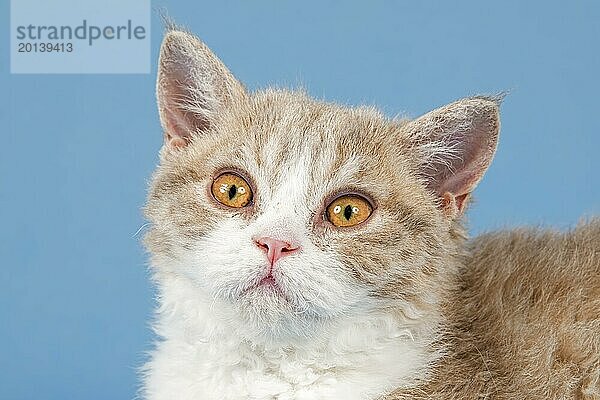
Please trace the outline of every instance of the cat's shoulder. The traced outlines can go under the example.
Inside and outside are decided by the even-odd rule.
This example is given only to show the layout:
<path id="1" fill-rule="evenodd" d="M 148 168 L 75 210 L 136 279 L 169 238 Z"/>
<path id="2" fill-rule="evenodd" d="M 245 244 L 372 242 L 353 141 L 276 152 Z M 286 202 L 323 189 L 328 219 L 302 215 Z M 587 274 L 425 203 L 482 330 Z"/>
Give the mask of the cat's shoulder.
<path id="1" fill-rule="evenodd" d="M 583 394 L 600 395 L 599 379 L 600 371 L 600 338 L 597 334 L 600 323 L 600 219 L 594 219 L 580 224 L 567 231 L 532 228 L 522 228 L 484 234 L 469 242 L 467 261 L 459 278 L 460 284 L 448 311 L 455 328 L 450 335 L 452 346 L 450 354 L 439 367 L 439 374 L 431 385 L 422 391 L 431 394 L 428 398 L 467 398 L 486 397 L 502 399 L 519 398 L 543 399 L 552 398 L 584 398 Z"/>
<path id="2" fill-rule="evenodd" d="M 575 228 L 564 231 L 535 228 L 521 228 L 484 234 L 472 240 L 469 244 L 468 259 L 460 277 L 461 285 L 458 296 L 461 300 L 462 306 L 468 308 L 484 320 L 494 319 L 502 326 L 516 314 L 535 322 L 545 318 L 551 326 L 561 319 L 569 321 L 576 315 L 586 320 L 597 320 L 600 310 L 600 219 L 596 218 L 579 224 Z"/>

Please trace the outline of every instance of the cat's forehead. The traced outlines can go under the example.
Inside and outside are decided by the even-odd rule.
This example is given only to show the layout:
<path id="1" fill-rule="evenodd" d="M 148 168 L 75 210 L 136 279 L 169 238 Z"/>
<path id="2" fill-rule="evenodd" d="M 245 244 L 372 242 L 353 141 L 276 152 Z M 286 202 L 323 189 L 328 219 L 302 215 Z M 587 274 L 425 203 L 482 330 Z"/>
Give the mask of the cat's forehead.
<path id="1" fill-rule="evenodd" d="M 302 93 L 269 90 L 254 95 L 248 103 L 234 111 L 226 124 L 228 133 L 226 141 L 231 151 L 235 153 L 235 162 L 271 189 L 281 187 L 292 179 L 297 187 L 320 194 L 346 188 L 372 190 L 379 186 L 386 186 L 390 181 L 398 178 L 397 170 L 406 162 L 396 145 L 401 126 L 401 122 L 391 122 L 374 109 L 366 108 L 346 108 L 313 100 Z"/>
<path id="2" fill-rule="evenodd" d="M 339 144 L 339 151 L 344 152 L 343 144 L 349 151 L 376 152 L 377 148 L 373 146 L 382 143 L 390 134 L 397 133 L 400 123 L 393 124 L 376 109 L 367 107 L 345 107 L 312 99 L 303 92 L 297 92 L 270 89 L 265 91 L 256 93 L 250 97 L 246 107 L 238 110 L 243 114 L 248 114 L 250 118 L 249 128 L 253 129 L 255 134 L 262 140 L 280 141 L 294 147 L 318 144 L 324 141 L 332 145 Z"/>

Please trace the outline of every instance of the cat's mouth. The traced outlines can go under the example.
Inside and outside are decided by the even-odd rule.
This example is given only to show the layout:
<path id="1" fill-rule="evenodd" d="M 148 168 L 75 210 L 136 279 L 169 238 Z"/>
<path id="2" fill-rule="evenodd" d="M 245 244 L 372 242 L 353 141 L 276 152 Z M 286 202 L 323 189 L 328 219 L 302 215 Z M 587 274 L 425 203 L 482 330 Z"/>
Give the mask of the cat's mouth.
<path id="1" fill-rule="evenodd" d="M 270 295 L 280 297 L 284 299 L 288 300 L 287 295 L 286 295 L 279 279 L 277 279 L 270 271 L 268 274 L 261 278 L 258 282 L 254 283 L 245 290 L 244 289 L 244 294 L 254 292 L 263 293 L 266 295 Z"/>
<path id="2" fill-rule="evenodd" d="M 272 288 L 276 289 L 278 286 L 278 284 L 272 274 L 268 274 L 266 277 L 262 278 L 260 282 L 259 281 L 258 286 L 262 286 L 268 288 Z"/>

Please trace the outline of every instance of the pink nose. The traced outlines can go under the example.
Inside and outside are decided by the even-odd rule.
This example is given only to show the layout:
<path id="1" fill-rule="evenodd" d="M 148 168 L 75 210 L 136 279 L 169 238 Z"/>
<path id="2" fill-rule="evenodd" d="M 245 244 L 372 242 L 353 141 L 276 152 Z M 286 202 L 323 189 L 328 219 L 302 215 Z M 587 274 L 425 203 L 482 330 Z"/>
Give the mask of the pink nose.
<path id="1" fill-rule="evenodd" d="M 268 237 L 254 239 L 258 246 L 266 252 L 269 262 L 273 265 L 282 257 L 296 252 L 299 250 L 299 246 L 293 246 L 288 242 L 275 239 Z"/>

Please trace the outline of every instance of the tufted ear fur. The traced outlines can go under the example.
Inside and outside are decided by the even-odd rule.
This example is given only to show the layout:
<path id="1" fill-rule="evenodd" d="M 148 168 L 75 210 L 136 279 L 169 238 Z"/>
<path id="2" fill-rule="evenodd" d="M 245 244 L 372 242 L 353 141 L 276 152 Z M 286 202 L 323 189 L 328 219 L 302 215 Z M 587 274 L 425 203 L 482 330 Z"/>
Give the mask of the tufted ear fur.
<path id="1" fill-rule="evenodd" d="M 157 96 L 160 118 L 165 137 L 165 143 L 171 147 L 182 147 L 187 145 L 195 135 L 201 134 L 209 129 L 216 121 L 220 112 L 238 98 L 245 96 L 245 90 L 227 68 L 211 51 L 206 45 L 193 35 L 183 31 L 171 30 L 166 35 L 161 46 L 158 71 L 157 88 Z"/>
<path id="2" fill-rule="evenodd" d="M 454 218 L 462 212 L 469 196 L 483 176 L 490 164 L 496 149 L 500 127 L 499 114 L 499 105 L 501 98 L 481 97 L 473 97 L 460 100 L 432 111 L 408 123 L 405 128 L 410 138 L 411 145 L 422 162 L 420 172 L 426 180 L 428 187 L 440 197 L 442 208 L 448 216 Z"/>

